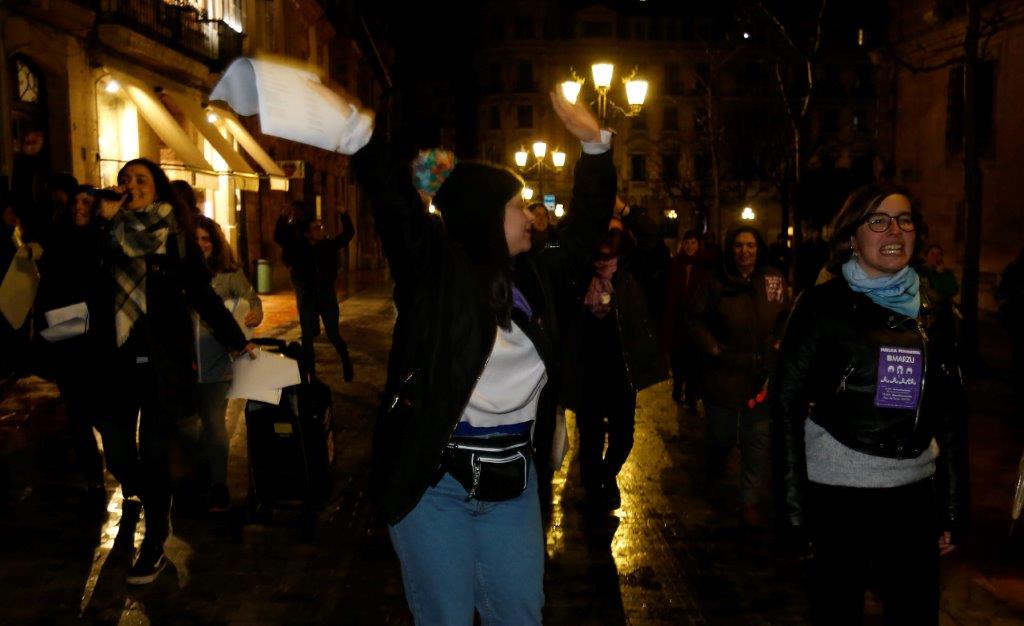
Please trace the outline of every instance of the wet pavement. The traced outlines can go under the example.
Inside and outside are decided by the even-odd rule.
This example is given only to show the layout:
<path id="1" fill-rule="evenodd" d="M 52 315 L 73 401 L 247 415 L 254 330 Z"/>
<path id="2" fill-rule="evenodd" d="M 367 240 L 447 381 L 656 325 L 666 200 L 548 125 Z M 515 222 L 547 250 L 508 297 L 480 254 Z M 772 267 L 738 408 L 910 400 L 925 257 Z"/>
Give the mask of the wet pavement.
<path id="1" fill-rule="evenodd" d="M 135 505 L 125 501 L 109 476 L 105 502 L 90 504 L 75 472 L 65 433 L 65 419 L 52 385 L 34 377 L 4 387 L 0 407 L 0 479 L 8 485 L 0 506 L 0 623 L 412 624 L 404 600 L 398 566 L 383 526 L 373 518 L 367 486 L 370 435 L 384 373 L 394 312 L 384 276 L 362 275 L 342 289 L 342 331 L 355 362 L 356 380 L 344 384 L 336 354 L 323 337 L 317 344 L 318 371 L 333 389 L 337 456 L 333 491 L 311 542 L 302 537 L 296 513 L 279 513 L 265 523 L 249 523 L 235 537 L 229 515 L 210 516 L 189 495 L 188 446 L 183 444 L 177 465 L 181 485 L 168 552 L 172 565 L 149 587 L 131 588 L 123 580 L 144 524 Z M 807 563 L 782 557 L 769 530 L 742 528 L 733 506 L 711 505 L 700 496 L 703 420 L 678 408 L 664 383 L 639 395 L 635 448 L 620 478 L 623 506 L 613 514 L 593 514 L 584 504 L 573 450 L 552 483 L 553 500 L 547 516 L 546 624 L 806 624 L 806 599 L 802 589 Z M 1008 384 L 991 371 L 971 385 L 976 404 L 971 423 L 975 525 L 972 542 L 944 562 L 942 624 L 1024 624 L 1024 527 L 1007 540 L 1009 499 L 1024 438 L 1024 422 Z M 239 402 L 231 402 L 228 421 L 231 446 L 229 481 L 235 503 L 244 503 L 247 481 L 245 426 Z M 266 296 L 267 319 L 260 333 L 290 339 L 299 336 L 291 294 Z M 736 499 L 736 483 L 727 483 L 720 499 L 727 503 Z M 869 615 L 878 609 L 869 598 Z"/>

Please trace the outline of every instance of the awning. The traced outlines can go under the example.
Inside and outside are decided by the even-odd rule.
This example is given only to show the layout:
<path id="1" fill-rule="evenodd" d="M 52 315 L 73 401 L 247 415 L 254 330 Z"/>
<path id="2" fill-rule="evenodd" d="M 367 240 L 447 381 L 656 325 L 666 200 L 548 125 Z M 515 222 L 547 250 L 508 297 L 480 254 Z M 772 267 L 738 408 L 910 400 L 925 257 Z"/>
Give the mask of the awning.
<path id="1" fill-rule="evenodd" d="M 145 87 L 129 76 L 115 70 L 110 70 L 111 75 L 121 84 L 122 91 L 135 106 L 140 114 L 151 128 L 182 162 L 183 166 L 192 172 L 191 184 L 196 187 L 206 189 L 219 189 L 219 181 L 214 169 L 207 161 L 188 135 L 154 94 L 152 89 Z M 174 165 L 160 164 L 173 177 Z"/>
<path id="2" fill-rule="evenodd" d="M 261 148 L 259 144 L 234 116 L 230 111 L 220 107 L 214 107 L 228 131 L 243 148 L 264 171 L 269 176 L 272 190 L 288 191 L 289 180 L 284 172 L 270 156 Z"/>
<path id="3" fill-rule="evenodd" d="M 170 99 L 173 105 L 181 110 L 218 153 L 227 165 L 238 189 L 245 191 L 258 191 L 259 185 L 259 176 L 242 156 L 235 149 L 231 142 L 223 136 L 215 125 L 209 121 L 199 102 L 182 94 L 173 91 L 165 90 L 163 95 Z"/>

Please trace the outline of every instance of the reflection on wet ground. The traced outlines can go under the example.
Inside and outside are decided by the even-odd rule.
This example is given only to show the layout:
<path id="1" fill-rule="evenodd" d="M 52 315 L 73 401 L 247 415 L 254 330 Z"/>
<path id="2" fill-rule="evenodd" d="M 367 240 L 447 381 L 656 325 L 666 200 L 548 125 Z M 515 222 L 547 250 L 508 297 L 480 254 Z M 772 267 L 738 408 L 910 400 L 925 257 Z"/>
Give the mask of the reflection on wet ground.
<path id="1" fill-rule="evenodd" d="M 185 490 L 175 500 L 174 534 L 166 546 L 171 565 L 154 584 L 141 588 L 128 587 L 123 580 L 144 529 L 137 502 L 125 502 L 111 479 L 104 503 L 88 502 L 69 467 L 62 417 L 44 383 L 29 382 L 20 405 L 9 397 L 0 402 L 0 479 L 11 483 L 12 500 L 0 503 L 0 623 L 239 623 L 412 624 L 404 600 L 398 566 L 383 526 L 373 517 L 366 490 L 372 426 L 384 374 L 394 311 L 387 286 L 365 289 L 343 303 L 343 336 L 348 340 L 356 369 L 356 381 L 345 384 L 330 344 L 318 343 L 318 369 L 334 390 L 337 457 L 334 494 L 320 516 L 314 541 L 303 541 L 293 514 L 281 513 L 263 523 L 248 523 L 235 537 L 228 515 L 209 516 Z M 768 531 L 741 528 L 734 506 L 712 506 L 699 496 L 704 421 L 677 408 L 664 383 L 639 395 L 635 448 L 619 479 L 623 505 L 616 512 L 596 512 L 585 506 L 575 456 L 575 427 L 569 415 L 571 452 L 552 482 L 552 502 L 547 512 L 545 623 L 577 626 L 629 624 L 804 624 L 806 601 L 801 589 L 806 563 L 778 560 Z M 953 574 L 943 600 L 950 613 L 972 617 L 959 623 L 1013 623 L 1018 614 L 984 603 L 968 576 Z M 243 502 L 247 484 L 245 427 L 237 401 L 229 409 L 228 431 L 231 439 L 229 482 L 235 502 Z M 290 315 L 271 316 L 271 334 L 293 338 L 299 333 Z M 291 295 L 272 296 L 268 309 L 288 311 Z M 725 484 L 722 501 L 736 502 L 736 484 Z"/>

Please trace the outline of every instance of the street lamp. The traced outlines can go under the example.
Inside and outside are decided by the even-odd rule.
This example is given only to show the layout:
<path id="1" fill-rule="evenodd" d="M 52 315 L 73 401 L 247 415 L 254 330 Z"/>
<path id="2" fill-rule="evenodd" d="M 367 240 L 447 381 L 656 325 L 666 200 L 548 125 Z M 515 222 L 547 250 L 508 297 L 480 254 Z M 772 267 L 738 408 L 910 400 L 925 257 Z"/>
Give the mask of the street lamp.
<path id="1" fill-rule="evenodd" d="M 566 154 L 556 148 L 550 152 L 552 166 L 546 163 L 545 158 L 548 154 L 547 143 L 538 139 L 532 145 L 532 152 L 535 162 L 531 165 L 527 165 L 530 154 L 523 146 L 514 155 L 514 161 L 517 167 L 525 173 L 537 170 L 538 193 L 542 202 L 544 198 L 543 181 L 545 169 L 552 169 L 559 172 L 566 162 Z M 525 200 L 530 200 L 533 194 L 531 189 L 529 197 L 524 194 Z"/>
<path id="2" fill-rule="evenodd" d="M 637 77 L 638 69 L 634 68 L 630 75 L 622 80 L 625 87 L 628 109 L 623 109 L 608 97 L 608 93 L 611 87 L 614 70 L 614 64 L 601 62 L 593 64 L 591 68 L 592 81 L 597 95 L 596 103 L 599 117 L 602 125 L 606 124 L 609 105 L 612 109 L 620 112 L 627 117 L 632 117 L 638 115 L 646 99 L 648 88 L 648 82 Z M 582 89 L 585 79 L 576 74 L 571 67 L 572 79 L 560 83 L 563 96 L 572 103 L 576 102 Z"/>

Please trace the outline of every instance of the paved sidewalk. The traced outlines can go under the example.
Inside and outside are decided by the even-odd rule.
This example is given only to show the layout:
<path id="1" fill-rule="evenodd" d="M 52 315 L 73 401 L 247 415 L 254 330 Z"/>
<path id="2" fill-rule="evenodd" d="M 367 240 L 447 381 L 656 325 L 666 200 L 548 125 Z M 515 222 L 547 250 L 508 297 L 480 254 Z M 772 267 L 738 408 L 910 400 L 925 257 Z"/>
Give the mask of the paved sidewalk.
<path id="1" fill-rule="evenodd" d="M 319 519 L 314 543 L 303 542 L 292 515 L 278 515 L 270 525 L 247 525 L 239 542 L 231 540 L 226 519 L 188 510 L 187 503 L 179 502 L 168 552 L 173 565 L 150 587 L 132 589 L 122 582 L 142 526 L 133 507 L 124 507 L 117 485 L 108 479 L 109 498 L 100 512 L 79 505 L 80 493 L 63 438 L 64 418 L 51 385 L 35 378 L 22 381 L 0 399 L 0 466 L 9 467 L 13 498 L 0 513 L 0 623 L 393 624 L 412 624 L 405 604 L 398 565 L 383 527 L 372 520 L 367 478 L 372 426 L 384 376 L 394 312 L 389 285 L 379 275 L 352 287 L 342 304 L 342 330 L 355 362 L 356 380 L 342 383 L 337 356 L 323 337 L 317 343 L 318 370 L 333 389 L 338 457 L 333 495 Z M 621 477 L 623 507 L 613 515 L 588 515 L 582 501 L 574 452 L 554 481 L 547 542 L 545 623 L 559 625 L 806 624 L 805 563 L 779 560 L 770 531 L 743 531 L 732 508 L 711 506 L 699 497 L 704 421 L 677 408 L 664 383 L 639 395 L 635 447 Z M 971 422 L 975 523 L 973 541 L 944 563 L 942 624 L 1024 625 L 1024 540 L 1007 538 L 1008 496 L 1024 436 L 1014 397 L 1006 382 L 989 374 L 971 385 L 976 407 Z M 229 475 L 233 497 L 241 502 L 247 485 L 245 430 L 238 403 L 232 403 L 228 421 L 231 444 Z M 292 295 L 284 292 L 266 297 L 267 322 L 260 332 L 293 340 L 299 336 Z M 869 603 L 869 623 L 879 623 L 876 604 Z M 728 484 L 725 497 L 735 496 L 736 484 Z"/>

